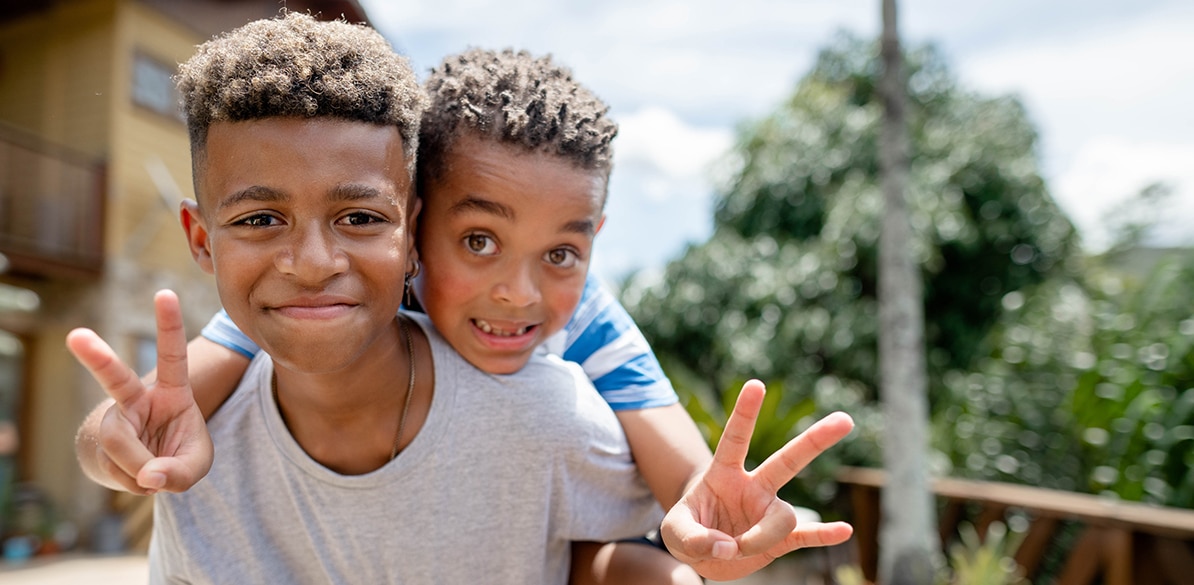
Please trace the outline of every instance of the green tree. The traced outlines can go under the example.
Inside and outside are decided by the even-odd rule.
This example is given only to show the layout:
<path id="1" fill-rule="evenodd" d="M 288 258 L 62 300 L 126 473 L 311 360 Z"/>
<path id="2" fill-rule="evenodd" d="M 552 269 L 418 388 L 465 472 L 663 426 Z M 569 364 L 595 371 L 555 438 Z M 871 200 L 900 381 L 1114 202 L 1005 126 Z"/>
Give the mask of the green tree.
<path id="1" fill-rule="evenodd" d="M 882 207 L 878 176 L 878 139 L 881 115 L 877 92 L 876 45 L 843 33 L 820 54 L 814 68 L 798 83 L 792 96 L 773 113 L 743 128 L 731 158 L 733 170 L 717 202 L 713 235 L 669 264 L 660 279 L 632 278 L 623 286 L 623 298 L 697 417 L 715 427 L 716 417 L 700 413 L 724 401 L 723 390 L 736 388 L 744 377 L 758 377 L 784 390 L 779 409 L 811 412 L 797 427 L 781 433 L 791 437 L 816 415 L 841 407 L 855 415 L 861 429 L 854 440 L 833 452 L 848 462 L 878 464 L 875 438 L 881 419 L 874 411 L 877 369 L 877 247 Z M 958 87 L 941 55 L 930 45 L 906 52 L 910 165 L 907 188 L 913 251 L 924 277 L 930 395 L 934 409 L 948 407 L 944 373 L 969 367 L 1001 313 L 1004 295 L 1037 284 L 1067 267 L 1076 248 L 1073 228 L 1049 197 L 1036 165 L 1036 134 L 1022 106 L 1014 97 L 982 97 Z M 830 493 L 814 486 L 802 496 L 825 497 Z"/>
<path id="2" fill-rule="evenodd" d="M 1194 507 L 1194 347 L 1194 309 L 1189 302 L 1189 290 L 1194 287 L 1194 250 L 1155 250 L 1117 246 L 1109 254 L 1091 259 L 1081 278 L 1049 280 L 1028 294 L 1012 293 L 1005 298 L 1006 311 L 987 343 L 988 352 L 969 373 L 958 372 L 946 377 L 946 385 L 955 398 L 937 419 L 937 447 L 951 458 L 953 475 L 1030 484 L 1187 508 Z"/>

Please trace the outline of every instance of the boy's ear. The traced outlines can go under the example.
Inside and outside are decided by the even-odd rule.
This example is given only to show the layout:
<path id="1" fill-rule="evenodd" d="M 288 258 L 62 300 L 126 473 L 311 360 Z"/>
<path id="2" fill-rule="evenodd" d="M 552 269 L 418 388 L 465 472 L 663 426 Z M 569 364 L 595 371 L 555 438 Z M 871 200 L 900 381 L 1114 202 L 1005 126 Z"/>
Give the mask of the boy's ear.
<path id="1" fill-rule="evenodd" d="M 602 214 L 598 224 L 594 233 L 594 235 L 600 233 L 606 219 L 606 215 Z"/>
<path id="2" fill-rule="evenodd" d="M 190 199 L 185 199 L 180 206 L 180 220 L 187 237 L 189 247 L 194 259 L 201 269 L 210 274 L 214 274 L 214 267 L 209 246 L 208 233 L 199 210 L 197 201 Z"/>
<path id="3" fill-rule="evenodd" d="M 407 232 L 409 236 L 409 246 L 412 250 L 416 248 L 418 239 L 418 217 L 421 212 L 423 202 L 421 197 L 415 196 L 412 204 L 410 207 L 410 214 L 407 223 Z"/>
<path id="4" fill-rule="evenodd" d="M 418 216 L 421 212 L 422 204 L 423 202 L 421 197 L 415 196 L 411 209 L 411 213 L 409 219 L 412 231 L 417 225 L 417 220 Z"/>

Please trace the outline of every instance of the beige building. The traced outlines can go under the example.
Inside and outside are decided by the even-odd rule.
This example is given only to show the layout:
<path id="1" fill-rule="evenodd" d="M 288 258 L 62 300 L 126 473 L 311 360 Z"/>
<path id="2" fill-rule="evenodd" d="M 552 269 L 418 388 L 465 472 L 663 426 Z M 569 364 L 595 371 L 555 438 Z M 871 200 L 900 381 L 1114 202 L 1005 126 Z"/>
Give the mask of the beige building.
<path id="1" fill-rule="evenodd" d="M 215 33 L 278 12 L 277 0 L 23 0 L 0 7 L 0 541 L 18 532 L 40 531 L 44 547 L 52 547 L 55 529 L 77 527 L 82 545 L 87 545 L 97 520 L 109 512 L 141 509 L 92 484 L 80 472 L 74 457 L 73 434 L 80 420 L 104 394 L 64 348 L 64 337 L 72 327 L 92 327 L 141 373 L 153 367 L 155 329 L 151 298 L 156 289 L 171 288 L 181 296 L 188 333 L 193 336 L 219 306 L 212 280 L 193 263 L 178 223 L 178 201 L 192 196 L 188 143 L 171 78 L 178 63 L 190 57 L 195 46 Z M 356 0 L 287 0 L 288 9 L 357 22 L 367 18 Z"/>

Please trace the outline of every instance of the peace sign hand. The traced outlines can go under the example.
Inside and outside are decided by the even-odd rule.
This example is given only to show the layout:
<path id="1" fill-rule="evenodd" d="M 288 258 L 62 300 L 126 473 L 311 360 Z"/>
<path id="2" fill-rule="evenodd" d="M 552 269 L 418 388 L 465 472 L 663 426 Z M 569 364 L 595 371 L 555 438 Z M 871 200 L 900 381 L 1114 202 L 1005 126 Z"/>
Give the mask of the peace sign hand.
<path id="1" fill-rule="evenodd" d="M 204 418 L 194 399 L 187 372 L 186 340 L 178 298 L 172 291 L 162 290 L 154 298 L 157 327 L 157 380 L 147 386 L 94 331 L 82 328 L 70 331 L 66 340 L 68 348 L 87 369 L 110 397 L 82 426 L 76 444 L 77 454 L 84 471 L 95 481 L 110 488 L 144 495 L 159 491 L 180 492 L 190 488 L 208 472 L 215 456 Z"/>
<path id="2" fill-rule="evenodd" d="M 747 451 L 765 391 L 764 384 L 752 379 L 744 385 L 722 435 L 710 466 L 666 515 L 661 530 L 665 544 L 676 558 L 694 567 L 703 577 L 720 581 L 734 580 L 748 575 L 769 564 L 776 558 L 799 548 L 836 545 L 849 540 L 853 528 L 845 522 L 809 522 L 798 524 L 795 509 L 777 496 L 777 491 L 820 454 L 846 436 L 853 429 L 853 421 L 846 413 L 836 412 L 826 416 L 769 457 L 753 471 L 744 470 Z"/>

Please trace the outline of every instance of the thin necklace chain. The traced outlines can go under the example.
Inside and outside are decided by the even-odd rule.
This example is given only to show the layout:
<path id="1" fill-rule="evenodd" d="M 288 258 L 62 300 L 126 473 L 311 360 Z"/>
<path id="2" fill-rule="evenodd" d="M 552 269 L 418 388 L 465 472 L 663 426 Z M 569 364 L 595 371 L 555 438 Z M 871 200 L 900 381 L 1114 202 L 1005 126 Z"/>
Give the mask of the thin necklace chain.
<path id="1" fill-rule="evenodd" d="M 408 357 L 409 369 L 409 375 L 408 384 L 399 421 L 398 429 L 395 436 L 390 457 L 390 461 L 397 457 L 399 449 L 399 444 L 404 430 L 415 385 L 415 360 L 412 337 L 403 315 L 399 314 L 398 319 L 400 328 L 405 338 Z"/>
<path id="2" fill-rule="evenodd" d="M 399 314 L 398 318 L 400 329 L 405 339 L 409 366 L 409 378 L 402 409 L 400 415 L 398 428 L 393 441 L 390 457 L 391 462 L 397 456 L 401 439 L 406 423 L 415 384 L 415 360 L 412 336 L 403 315 Z M 276 380 L 276 372 L 271 377 L 271 393 L 280 415 L 282 415 Z M 283 414 L 283 423 L 285 419 Z"/>

